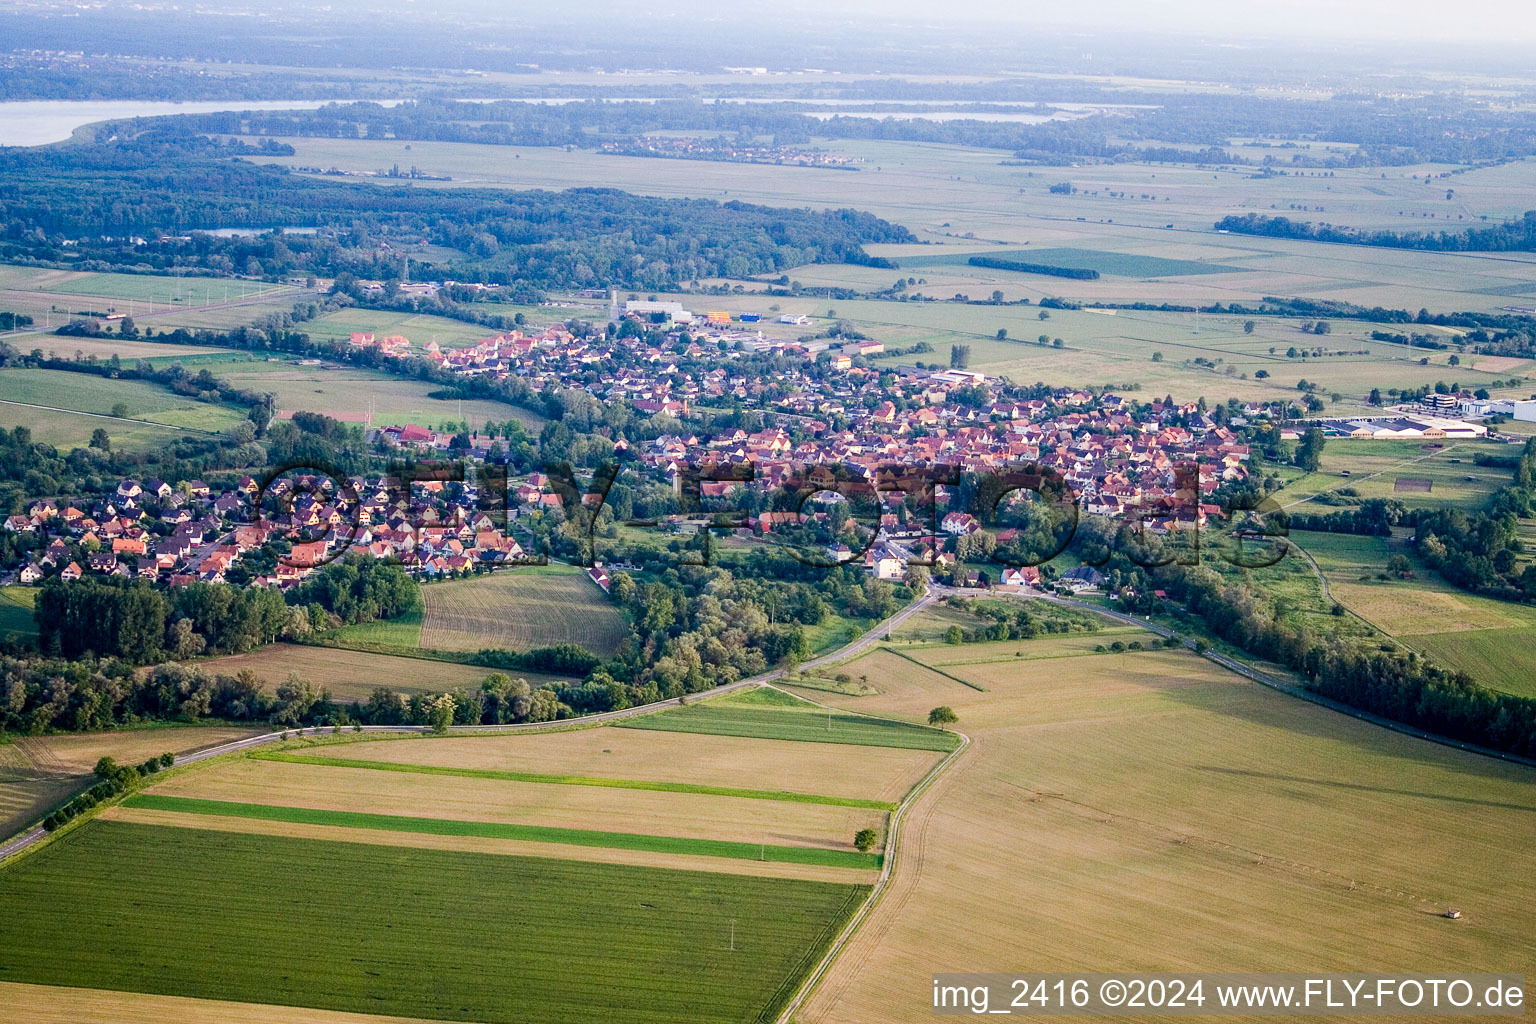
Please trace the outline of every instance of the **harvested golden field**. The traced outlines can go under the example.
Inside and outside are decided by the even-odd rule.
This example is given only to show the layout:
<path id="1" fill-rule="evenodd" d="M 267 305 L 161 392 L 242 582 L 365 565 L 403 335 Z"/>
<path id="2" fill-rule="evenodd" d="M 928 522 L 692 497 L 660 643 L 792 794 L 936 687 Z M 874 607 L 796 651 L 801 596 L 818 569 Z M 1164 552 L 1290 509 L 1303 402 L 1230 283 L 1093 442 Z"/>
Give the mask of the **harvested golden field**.
<path id="1" fill-rule="evenodd" d="M 377 831 L 336 826 L 216 816 L 120 806 L 104 811 L 103 818 L 153 825 L 250 834 L 268 835 L 448 851 L 456 851 L 645 866 L 765 877 L 873 884 L 879 872 L 844 867 L 646 851 L 473 836 L 436 835 L 424 833 Z"/>
<path id="2" fill-rule="evenodd" d="M 686 793 L 643 791 L 428 775 L 243 759 L 178 777 L 152 787 L 155 795 L 339 811 L 471 821 L 850 850 L 855 832 L 864 827 L 880 828 L 885 814 L 877 810 Z"/>
<path id="3" fill-rule="evenodd" d="M 1432 578 L 1427 585 L 1360 583 L 1333 583 L 1331 590 L 1338 601 L 1393 635 L 1406 635 L 1528 626 L 1536 620 L 1529 609 L 1458 592 Z"/>
<path id="4" fill-rule="evenodd" d="M 6 1006 L 9 1024 L 164 1024 L 170 1020 L 181 1024 L 426 1024 L 421 1019 L 334 1011 L 301 1007 L 268 1005 L 105 990 L 0 982 L 0 1002 Z"/>
<path id="5" fill-rule="evenodd" d="M 366 700 L 374 688 L 382 686 L 406 694 L 453 689 L 457 687 L 476 688 L 493 670 L 481 667 L 341 649 L 275 643 L 246 654 L 211 659 L 198 665 L 207 672 L 233 675 L 248 668 L 265 682 L 270 692 L 293 672 L 321 687 L 329 688 L 333 696 L 341 700 Z M 521 672 L 516 674 L 535 684 L 551 677 Z"/>
<path id="6" fill-rule="evenodd" d="M 486 647 L 522 650 L 565 643 L 577 644 L 601 656 L 612 655 L 630 631 L 622 615 L 596 584 L 579 569 L 561 564 L 510 570 L 476 578 L 429 585 L 422 588 L 425 611 L 420 640 L 421 647 L 455 651 L 477 651 Z"/>
<path id="7" fill-rule="evenodd" d="M 100 757 L 111 756 L 124 763 L 136 763 L 165 752 L 185 753 L 263 731 L 259 729 L 221 726 L 180 726 L 108 732 L 15 738 L 0 747 L 0 837 L 8 836 L 41 816 L 95 779 L 91 773 Z"/>
<path id="8" fill-rule="evenodd" d="M 933 971 L 1388 970 L 1432 962 L 1437 970 L 1526 970 L 1536 951 L 1536 853 L 1529 841 L 1536 818 L 1536 772 L 1397 734 L 1257 686 L 1186 652 L 1159 652 L 980 667 L 991 690 L 978 693 L 877 654 L 853 665 L 884 692 L 864 699 L 822 695 L 829 702 L 910 718 L 940 703 L 952 705 L 973 744 L 913 807 L 902 834 L 892 886 L 797 1018 L 809 1022 L 921 1021 L 931 1017 L 928 979 Z M 1465 912 L 1458 922 L 1437 916 L 1449 906 Z M 972 667 L 948 669 L 976 679 Z"/>
<path id="9" fill-rule="evenodd" d="M 930 751 L 835 744 L 795 744 L 751 738 L 602 727 L 553 733 L 441 737 L 417 736 L 361 743 L 329 744 L 314 750 L 330 758 L 387 761 L 414 765 L 593 776 L 774 790 L 897 802 L 942 755 Z"/>

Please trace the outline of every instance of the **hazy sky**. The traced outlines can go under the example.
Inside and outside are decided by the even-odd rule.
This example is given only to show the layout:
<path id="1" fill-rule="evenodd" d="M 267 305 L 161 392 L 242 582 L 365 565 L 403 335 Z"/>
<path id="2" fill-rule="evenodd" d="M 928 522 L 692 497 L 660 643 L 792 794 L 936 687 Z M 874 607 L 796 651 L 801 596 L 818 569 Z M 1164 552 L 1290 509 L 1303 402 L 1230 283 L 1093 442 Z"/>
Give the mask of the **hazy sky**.
<path id="1" fill-rule="evenodd" d="M 571 6 L 598 11 L 615 6 L 662 15 L 695 8 L 715 19 L 732 17 L 733 10 L 755 20 L 793 11 L 798 19 L 845 15 L 952 22 L 967 18 L 1101 30 L 1158 31 L 1226 37 L 1238 42 L 1244 34 L 1315 39 L 1338 37 L 1430 40 L 1443 39 L 1503 46 L 1522 41 L 1536 42 L 1536 4 L 1529 0 L 1223 0 L 955 0 L 939 5 L 930 0 L 739 0 L 727 6 L 693 0 L 574 0 Z"/>

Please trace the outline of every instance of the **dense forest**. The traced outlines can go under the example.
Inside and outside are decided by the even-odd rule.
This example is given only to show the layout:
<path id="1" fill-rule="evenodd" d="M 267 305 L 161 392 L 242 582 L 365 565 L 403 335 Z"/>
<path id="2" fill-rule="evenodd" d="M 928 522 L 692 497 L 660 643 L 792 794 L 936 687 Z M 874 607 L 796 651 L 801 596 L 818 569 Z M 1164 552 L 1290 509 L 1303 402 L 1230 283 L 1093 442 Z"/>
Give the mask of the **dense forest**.
<path id="1" fill-rule="evenodd" d="M 418 584 L 399 565 L 354 555 L 321 568 L 285 596 L 272 589 L 200 582 L 164 590 L 146 582 L 107 578 L 89 578 L 67 583 L 51 579 L 38 594 L 34 610 L 40 650 L 49 656 L 80 657 L 111 657 L 142 666 L 164 658 L 186 659 L 197 655 L 243 653 L 283 635 L 306 635 L 311 630 L 395 617 L 420 608 Z"/>
<path id="2" fill-rule="evenodd" d="M 1037 122 L 958 117 L 941 119 L 871 116 L 893 108 L 848 102 L 824 120 L 825 106 L 776 95 L 777 102 L 712 102 L 700 96 L 652 101 L 598 100 L 560 104 L 426 99 L 386 107 L 376 103 L 333 104 L 311 111 L 252 111 L 116 121 L 102 126 L 98 137 L 125 136 L 148 130 L 255 137 L 295 136 L 465 142 L 494 145 L 591 147 L 649 132 L 686 131 L 747 139 L 770 137 L 776 145 L 804 144 L 812 139 L 906 141 L 974 146 L 1009 151 L 1018 162 L 1061 163 L 1063 159 L 1282 167 L 1400 166 L 1428 162 L 1468 164 L 1515 159 L 1536 153 L 1536 114 L 1493 109 L 1461 97 L 1430 96 L 1408 99 L 1349 94 L 1326 101 L 1234 95 L 1100 92 L 1094 98 L 1116 106 L 1115 111 Z M 1229 153 L 1233 138 L 1315 139 L 1272 145 L 1274 152 L 1257 159 Z M 1017 110 L 1049 116 L 1061 83 L 1040 84 Z M 977 106 L 977 113 L 997 114 L 999 108 Z"/>
<path id="3" fill-rule="evenodd" d="M 864 243 L 913 241 L 907 229 L 855 210 L 776 209 L 735 202 L 648 198 L 602 188 L 561 191 L 439 190 L 418 185 L 390 187 L 309 178 L 242 159 L 273 146 L 237 147 L 149 132 L 133 140 L 66 149 L 0 150 L 0 258 L 85 269 L 199 268 L 214 274 L 405 277 L 404 259 L 389 249 L 390 242 L 429 242 L 463 253 L 440 264 L 412 260 L 409 277 L 565 288 L 604 286 L 656 289 L 711 276 L 745 277 L 814 262 L 869 263 Z M 269 228 L 287 226 L 325 228 L 319 234 L 228 238 L 202 232 L 223 228 Z"/>

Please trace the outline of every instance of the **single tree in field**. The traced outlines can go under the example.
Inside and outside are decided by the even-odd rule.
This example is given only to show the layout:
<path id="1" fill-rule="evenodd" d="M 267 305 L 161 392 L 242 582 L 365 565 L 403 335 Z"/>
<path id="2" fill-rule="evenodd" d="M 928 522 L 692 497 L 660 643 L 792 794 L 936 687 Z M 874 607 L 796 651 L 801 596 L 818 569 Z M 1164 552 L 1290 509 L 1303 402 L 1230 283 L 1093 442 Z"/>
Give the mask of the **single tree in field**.
<path id="1" fill-rule="evenodd" d="M 863 828 L 856 833 L 854 839 L 854 843 L 857 849 L 861 852 L 868 852 L 874 846 L 878 839 L 878 833 L 872 828 Z"/>
<path id="2" fill-rule="evenodd" d="M 930 711 L 928 717 L 929 724 L 943 728 L 947 725 L 958 722 L 958 715 L 948 706 L 939 706 Z"/>
<path id="3" fill-rule="evenodd" d="M 1256 325 L 1253 320 L 1246 320 L 1243 325 L 1243 330 L 1245 334 L 1251 334 L 1254 332 Z"/>

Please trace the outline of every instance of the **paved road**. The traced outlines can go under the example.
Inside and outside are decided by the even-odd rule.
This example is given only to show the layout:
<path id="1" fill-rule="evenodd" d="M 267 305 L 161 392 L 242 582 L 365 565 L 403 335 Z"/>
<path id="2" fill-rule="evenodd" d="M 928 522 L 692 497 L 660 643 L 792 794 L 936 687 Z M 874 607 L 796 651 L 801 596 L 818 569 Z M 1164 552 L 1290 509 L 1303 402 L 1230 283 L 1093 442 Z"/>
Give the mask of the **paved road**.
<path id="1" fill-rule="evenodd" d="M 911 604 L 879 623 L 847 645 L 830 654 L 797 666 L 802 670 L 840 661 L 861 652 L 935 600 L 936 594 L 930 590 Z M 286 737 L 307 735 L 318 736 L 332 733 L 333 726 L 321 726 L 255 735 L 179 756 L 175 759 L 178 766 L 195 763 L 219 756 L 282 740 Z M 600 723 L 632 717 L 677 705 L 674 699 L 591 715 L 568 721 L 583 724 Z M 0 862 L 27 849 L 42 839 L 47 833 L 39 826 L 15 836 L 0 846 Z M 714 696 L 768 683 L 783 676 L 787 669 L 774 669 L 756 676 L 714 688 L 699 696 Z M 550 723 L 518 723 L 520 724 L 456 726 L 450 727 L 453 733 L 510 732 L 548 728 Z M 430 731 L 428 726 L 384 726 L 364 725 L 361 731 L 406 733 Z"/>
<path id="2" fill-rule="evenodd" d="M 802 671 L 840 662 L 862 652 L 881 641 L 885 635 L 934 602 L 939 595 L 937 587 L 929 590 L 907 607 L 880 623 L 857 639 L 832 653 L 799 665 L 798 670 Z M 775 677 L 784 673 L 770 673 Z"/>
<path id="3" fill-rule="evenodd" d="M 1214 650 L 1197 651 L 1195 641 L 1179 638 L 1184 647 L 1250 680 L 1283 693 L 1394 731 L 1465 751 L 1536 768 L 1536 759 L 1492 749 L 1423 730 L 1361 710 L 1303 688 L 1278 680 Z M 1142 618 L 1076 600 L 1038 592 L 1009 593 L 1002 591 L 994 591 L 987 595 L 1047 601 L 1077 608 L 1141 627 L 1162 637 L 1178 637 L 1174 631 Z M 976 592 L 935 586 L 934 591 L 977 597 Z"/>

